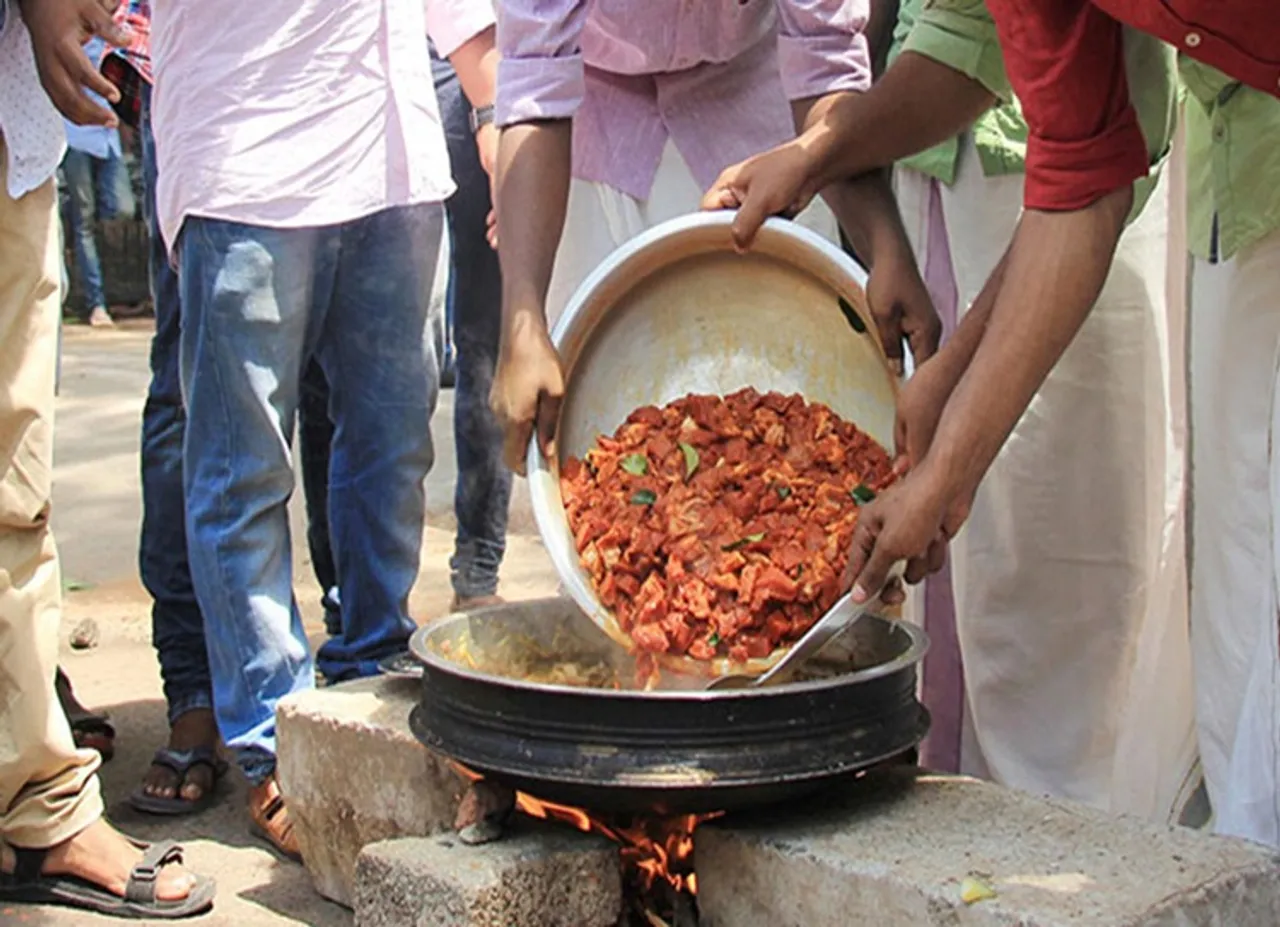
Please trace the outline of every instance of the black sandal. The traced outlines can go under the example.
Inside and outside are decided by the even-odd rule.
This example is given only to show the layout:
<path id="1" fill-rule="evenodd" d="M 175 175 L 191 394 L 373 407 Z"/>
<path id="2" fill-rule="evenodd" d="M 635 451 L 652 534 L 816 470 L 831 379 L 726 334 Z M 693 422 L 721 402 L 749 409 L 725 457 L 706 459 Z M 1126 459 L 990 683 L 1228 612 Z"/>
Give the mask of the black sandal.
<path id="1" fill-rule="evenodd" d="M 220 757 L 214 748 L 203 746 L 184 751 L 162 746 L 154 755 L 151 765 L 164 767 L 172 771 L 177 777 L 178 793 L 169 798 L 148 794 L 143 785 L 139 785 L 128 798 L 130 805 L 138 811 L 155 815 L 178 816 L 198 813 L 211 806 L 217 797 L 218 785 L 228 769 L 228 763 Z M 212 772 L 212 781 L 209 788 L 196 800 L 182 799 L 180 792 L 189 771 L 198 764 L 208 766 Z"/>
<path id="2" fill-rule="evenodd" d="M 75 696 L 69 680 L 59 666 L 55 678 L 55 690 L 72 731 L 76 748 L 98 750 L 104 763 L 108 762 L 114 757 L 114 741 L 116 733 L 107 715 L 92 712 L 79 703 Z"/>
<path id="3" fill-rule="evenodd" d="M 0 902 L 8 903 L 64 906 L 128 919 L 178 919 L 202 913 L 212 907 L 216 886 L 212 879 L 199 875 L 186 898 L 171 901 L 156 899 L 156 885 L 163 866 L 182 862 L 182 847 L 173 841 L 166 841 L 146 847 L 142 860 L 130 872 L 124 897 L 117 896 L 98 885 L 76 876 L 43 874 L 42 869 L 49 850 L 13 848 L 16 858 L 15 872 L 11 874 L 0 874 Z"/>

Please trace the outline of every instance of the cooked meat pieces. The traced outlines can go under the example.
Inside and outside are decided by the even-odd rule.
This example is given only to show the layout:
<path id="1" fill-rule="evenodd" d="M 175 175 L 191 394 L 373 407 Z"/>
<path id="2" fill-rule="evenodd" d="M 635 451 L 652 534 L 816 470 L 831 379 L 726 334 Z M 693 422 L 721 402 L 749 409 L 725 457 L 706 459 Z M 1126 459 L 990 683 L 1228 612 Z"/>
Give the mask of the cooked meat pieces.
<path id="1" fill-rule="evenodd" d="M 681 654 L 705 661 L 723 655 L 738 661 L 765 656 L 802 635 L 837 599 L 860 504 L 893 482 L 892 463 L 885 449 L 821 403 L 807 403 L 800 395 L 762 394 L 748 388 L 725 397 L 691 394 L 662 408 L 648 406 L 635 410 L 611 437 L 601 437 L 583 460 L 569 459 L 561 471 L 561 487 L 569 522 L 583 564 L 602 599 L 641 652 Z"/>

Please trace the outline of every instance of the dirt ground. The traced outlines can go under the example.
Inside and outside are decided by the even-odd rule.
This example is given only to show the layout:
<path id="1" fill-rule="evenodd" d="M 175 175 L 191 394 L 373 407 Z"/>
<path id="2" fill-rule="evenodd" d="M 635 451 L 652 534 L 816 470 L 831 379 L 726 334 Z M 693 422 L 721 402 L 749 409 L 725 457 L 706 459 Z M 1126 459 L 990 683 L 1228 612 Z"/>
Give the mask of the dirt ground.
<path id="1" fill-rule="evenodd" d="M 91 708 L 108 712 L 117 729 L 116 756 L 101 772 L 110 818 L 128 832 L 144 839 L 176 838 L 187 844 L 189 865 L 217 878 L 219 891 L 215 911 L 196 923 L 242 927 L 350 924 L 350 912 L 315 895 L 303 868 L 279 858 L 248 834 L 242 783 L 233 775 L 219 803 L 199 816 L 168 821 L 134 813 L 125 800 L 145 770 L 154 749 L 163 743 L 166 727 L 157 663 L 150 642 L 150 600 L 137 577 L 137 545 L 141 511 L 138 456 L 140 417 L 148 377 L 149 321 L 136 321 L 105 332 L 76 325 L 65 327 L 57 426 L 54 523 L 62 558 L 66 594 L 62 639 L 63 663 L 81 700 Z M 412 613 L 420 621 L 445 613 L 450 596 L 447 561 L 452 549 L 452 491 L 453 487 L 452 392 L 444 392 L 433 425 L 438 464 L 428 481 L 429 516 L 421 576 L 411 600 Z M 551 594 L 557 584 L 534 530 L 522 485 L 516 497 L 501 592 L 511 599 Z M 303 544 L 295 544 L 295 589 L 314 642 L 321 632 L 319 593 Z M 54 908 L 0 910 L 0 923 L 57 926 L 119 922 Z M 70 630 L 88 617 L 100 628 L 100 644 L 88 651 L 72 651 L 67 644 Z M 305 538 L 300 492 L 291 505 L 295 540 Z"/>

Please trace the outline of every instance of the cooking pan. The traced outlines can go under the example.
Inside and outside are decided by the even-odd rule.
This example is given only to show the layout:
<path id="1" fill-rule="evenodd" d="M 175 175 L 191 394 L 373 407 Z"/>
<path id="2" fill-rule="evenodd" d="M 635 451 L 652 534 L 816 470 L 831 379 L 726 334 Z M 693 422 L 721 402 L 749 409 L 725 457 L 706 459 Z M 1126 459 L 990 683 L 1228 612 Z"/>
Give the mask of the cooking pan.
<path id="1" fill-rule="evenodd" d="M 419 702 L 411 714 L 411 727 L 423 744 L 480 774 L 549 801 L 616 813 L 684 814 L 749 807 L 791 799 L 917 746 L 928 729 L 928 714 L 916 697 L 917 668 L 927 648 L 927 637 L 913 625 L 869 615 L 824 654 L 820 677 L 757 689 L 717 691 L 641 690 L 634 685 L 635 661 L 586 623 L 574 604 L 563 597 L 492 606 L 457 614 L 418 629 L 411 641 L 411 652 L 424 666 Z M 589 686 L 568 684 L 557 677 L 567 666 L 599 677 Z"/>

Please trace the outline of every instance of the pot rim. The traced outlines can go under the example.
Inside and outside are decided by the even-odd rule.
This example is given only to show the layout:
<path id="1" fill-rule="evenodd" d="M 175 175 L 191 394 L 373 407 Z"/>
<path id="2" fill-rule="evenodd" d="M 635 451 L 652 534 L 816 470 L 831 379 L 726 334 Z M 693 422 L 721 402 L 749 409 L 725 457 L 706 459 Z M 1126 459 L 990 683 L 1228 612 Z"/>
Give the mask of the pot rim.
<path id="1" fill-rule="evenodd" d="M 646 690 L 606 689 L 534 682 L 468 668 L 435 652 L 427 643 L 432 636 L 440 636 L 475 617 L 491 612 L 510 609 L 515 603 L 503 603 L 465 612 L 455 613 L 419 627 L 410 638 L 409 647 L 413 656 L 427 668 L 484 684 L 527 692 L 579 698 L 636 700 L 663 700 L 675 702 L 700 702 L 745 699 L 775 698 L 784 695 L 798 696 L 875 681 L 920 664 L 929 648 L 929 638 L 923 629 L 907 621 L 891 619 L 869 613 L 860 621 L 880 621 L 902 630 L 911 641 L 904 652 L 886 662 L 854 672 L 828 678 L 741 689 L 660 689 Z M 525 601 L 530 603 L 562 601 L 558 596 Z M 585 614 L 581 620 L 589 622 Z"/>

